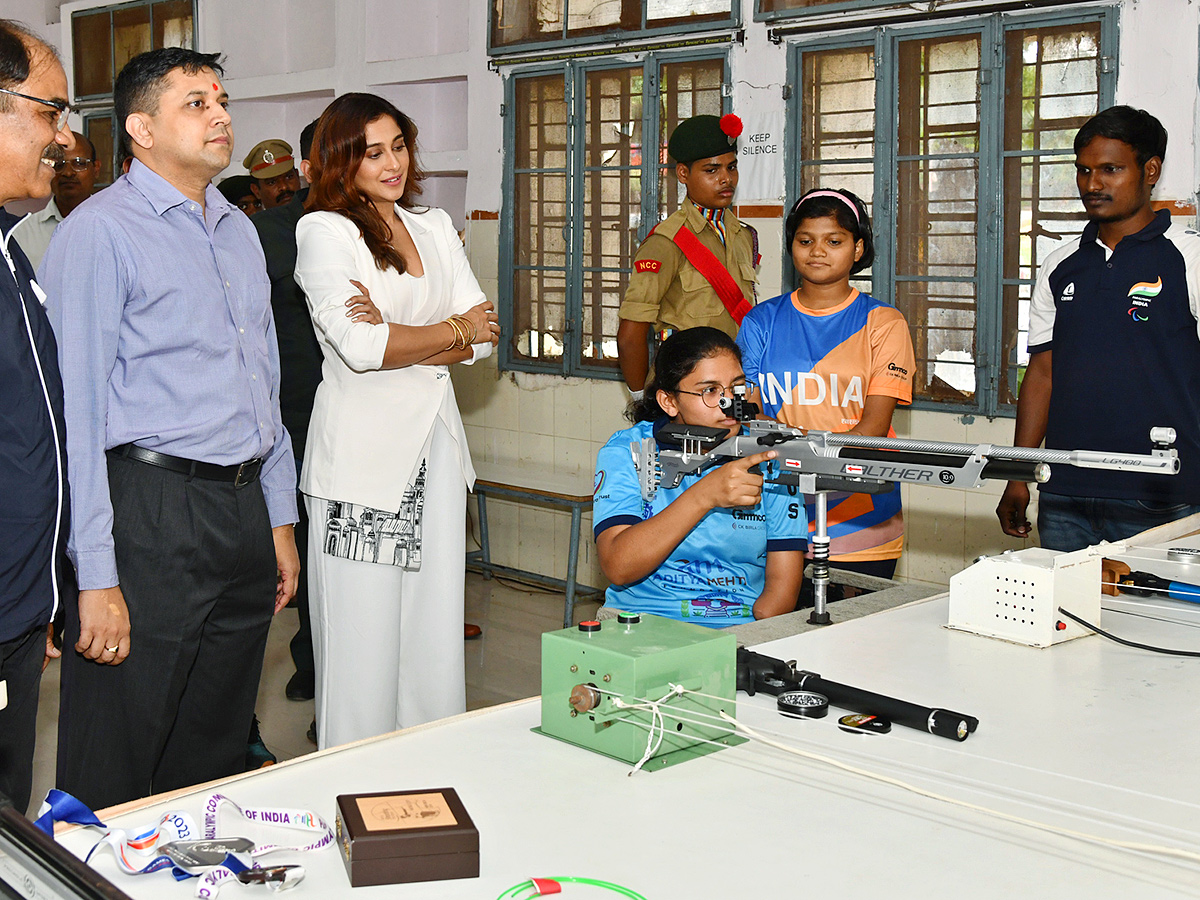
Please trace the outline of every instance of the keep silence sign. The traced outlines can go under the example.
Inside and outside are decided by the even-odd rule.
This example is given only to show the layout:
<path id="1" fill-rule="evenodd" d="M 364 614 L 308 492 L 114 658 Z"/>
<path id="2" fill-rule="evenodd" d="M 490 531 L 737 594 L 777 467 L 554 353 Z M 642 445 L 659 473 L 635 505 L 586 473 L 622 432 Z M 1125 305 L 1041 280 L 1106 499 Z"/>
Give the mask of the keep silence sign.
<path id="1" fill-rule="evenodd" d="M 746 118 L 744 131 L 739 140 L 739 158 L 738 162 L 740 175 L 737 196 L 739 202 L 781 199 L 783 191 L 783 160 L 782 119 L 760 115 Z"/>

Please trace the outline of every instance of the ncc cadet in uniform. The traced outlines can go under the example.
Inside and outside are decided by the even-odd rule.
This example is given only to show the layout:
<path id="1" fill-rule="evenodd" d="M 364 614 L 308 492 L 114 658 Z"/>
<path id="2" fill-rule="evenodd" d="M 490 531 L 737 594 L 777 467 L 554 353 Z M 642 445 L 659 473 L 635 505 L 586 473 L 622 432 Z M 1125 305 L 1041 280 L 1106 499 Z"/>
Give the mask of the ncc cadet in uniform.
<path id="1" fill-rule="evenodd" d="M 648 234 L 635 256 L 633 271 L 619 312 L 620 322 L 617 337 L 621 372 L 634 397 L 639 397 L 649 370 L 649 337 L 665 338 L 670 332 L 698 326 L 711 326 L 735 337 L 742 318 L 754 302 L 759 254 L 757 233 L 752 227 L 739 221 L 730 210 L 738 182 L 737 139 L 742 130 L 741 120 L 732 114 L 723 116 L 699 115 L 681 122 L 668 141 L 668 154 L 676 164 L 676 176 L 687 192 L 687 202 Z"/>

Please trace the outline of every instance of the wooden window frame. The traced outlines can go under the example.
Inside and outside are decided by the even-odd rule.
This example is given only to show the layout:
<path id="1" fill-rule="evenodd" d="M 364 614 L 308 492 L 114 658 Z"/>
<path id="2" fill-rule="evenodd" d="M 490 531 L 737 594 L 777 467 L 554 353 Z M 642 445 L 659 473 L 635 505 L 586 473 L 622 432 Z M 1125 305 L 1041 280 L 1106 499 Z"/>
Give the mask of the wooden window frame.
<path id="1" fill-rule="evenodd" d="M 722 112 L 729 111 L 729 63 L 726 49 L 638 54 L 637 58 L 623 57 L 578 60 L 513 70 L 505 77 L 504 136 L 505 155 L 502 188 L 499 304 L 502 332 L 498 355 L 500 369 L 613 380 L 622 378 L 614 355 L 609 362 L 599 363 L 585 357 L 579 331 L 584 312 L 583 218 L 585 214 L 584 193 L 587 170 L 584 127 L 587 75 L 596 71 L 642 66 L 643 96 L 658 97 L 660 72 L 667 65 L 710 60 L 722 66 Z M 549 75 L 561 75 L 564 79 L 568 119 L 566 190 L 568 208 L 564 239 L 566 250 L 564 315 L 565 325 L 559 336 L 563 346 L 562 356 L 540 359 L 516 353 L 512 342 L 517 339 L 516 272 L 529 267 L 515 264 L 516 177 L 529 171 L 515 166 L 514 155 L 517 144 L 517 88 L 521 80 Z M 661 219 L 660 198 L 661 173 L 665 171 L 656 154 L 645 152 L 650 142 L 643 136 L 640 171 L 639 243 Z M 641 135 L 653 135 L 656 146 L 661 125 L 658 103 L 642 103 Z M 621 294 L 632 267 L 632 251 L 619 267 L 608 267 L 622 274 Z M 602 338 L 615 341 L 615 332 Z"/>
<path id="2" fill-rule="evenodd" d="M 633 4 L 640 5 L 640 22 L 637 28 L 612 27 L 573 32 L 568 29 L 570 0 L 564 0 L 563 29 L 556 37 L 499 43 L 493 42 L 496 31 L 496 0 L 488 0 L 487 34 L 488 38 L 488 55 L 495 57 L 524 53 L 534 49 L 543 50 L 589 46 L 691 34 L 702 32 L 735 29 L 741 26 L 741 0 L 729 0 L 729 14 L 727 18 L 711 18 L 696 22 L 689 22 L 684 18 L 672 20 L 666 24 L 654 26 L 647 24 L 648 6 L 646 0 L 632 0 Z M 532 4 L 537 0 L 522 0 Z"/>
<path id="3" fill-rule="evenodd" d="M 876 108 L 872 214 L 876 253 L 872 294 L 893 306 L 896 302 L 898 148 L 896 138 L 899 117 L 898 50 L 900 43 L 923 38 L 950 38 L 962 34 L 979 34 L 981 39 L 980 138 L 976 208 L 975 387 L 974 397 L 966 402 L 914 399 L 913 408 L 995 417 L 1015 415 L 1015 404 L 1002 397 L 1001 380 L 1014 381 L 1017 376 L 1013 347 L 1004 348 L 1004 290 L 1034 284 L 1036 270 L 1026 278 L 1005 276 L 1003 168 L 1007 160 L 1022 153 L 1004 150 L 1006 36 L 1012 32 L 1098 23 L 1100 31 L 1098 109 L 1113 105 L 1115 95 L 1118 12 L 1114 7 L 1020 15 L 993 14 L 926 26 L 882 27 L 843 33 L 829 38 L 792 42 L 789 47 L 786 152 L 787 197 L 798 197 L 803 181 L 802 169 L 815 162 L 801 159 L 801 135 L 804 95 L 803 67 L 805 53 L 861 47 L 874 48 Z M 785 251 L 784 274 L 789 283 L 795 283 L 789 255 Z M 1073 154 L 1063 150 L 1061 157 L 1073 160 Z"/>

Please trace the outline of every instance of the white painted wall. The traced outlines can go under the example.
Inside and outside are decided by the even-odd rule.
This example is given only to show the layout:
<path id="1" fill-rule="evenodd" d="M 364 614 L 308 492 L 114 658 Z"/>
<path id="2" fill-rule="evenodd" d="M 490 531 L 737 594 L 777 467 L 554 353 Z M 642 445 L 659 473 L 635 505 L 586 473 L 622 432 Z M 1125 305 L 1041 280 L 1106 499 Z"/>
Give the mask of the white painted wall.
<path id="1" fill-rule="evenodd" d="M 1169 135 L 1168 151 L 1162 178 L 1155 192 L 1155 199 L 1192 200 L 1197 188 L 1197 78 L 1200 47 L 1200 7 L 1192 0 L 1123 0 L 1120 16 L 1120 44 L 1116 102 L 1146 109 L 1161 120 Z"/>
<path id="2" fill-rule="evenodd" d="M 59 35 L 56 27 L 57 13 L 53 0 L 5 0 L 0 5 L 0 17 L 20 21 L 52 45 L 59 46 Z"/>
<path id="3" fill-rule="evenodd" d="M 226 52 L 239 159 L 257 141 L 281 135 L 292 142 L 333 96 L 354 89 L 384 93 L 412 115 L 419 126 L 425 166 L 431 173 L 427 198 L 448 209 L 466 233 L 468 252 L 485 292 L 494 299 L 498 290 L 499 227 L 495 218 L 469 218 L 474 211 L 492 214 L 501 209 L 503 83 L 486 58 L 486 0 L 257 0 L 256 17 L 278 23 L 277 27 L 249 29 L 241 0 L 200 0 L 200 48 Z M 596 450 L 621 423 L 624 389 L 612 382 L 500 373 L 493 360 L 475 367 L 455 367 L 455 383 L 475 458 L 523 465 L 535 472 L 559 472 L 589 483 Z M 1171 135 L 1171 150 L 1157 198 L 1193 202 L 1197 179 L 1197 82 L 1200 6 L 1193 0 L 1117 0 L 1121 17 L 1118 101 L 1148 108 L 1163 120 Z M 909 545 L 898 572 L 909 579 L 942 584 L 977 555 L 1019 545 L 1000 534 L 993 512 L 998 490 L 978 492 L 905 487 Z M 782 120 L 784 109 L 781 88 L 786 79 L 786 47 L 769 42 L 765 25 L 753 21 L 753 0 L 742 0 L 746 43 L 732 50 L 733 108 L 748 119 Z M 498 561 L 565 575 L 568 519 L 549 511 L 496 503 L 491 508 L 492 551 Z M 973 442 L 1011 442 L 1012 420 L 962 422 L 961 416 L 901 410 L 894 424 L 902 436 Z M 776 219 L 754 221 L 767 254 L 761 279 L 768 297 L 781 285 L 781 222 Z M 5 12 L 41 28 L 53 15 L 57 0 L 4 0 Z M 742 192 L 739 204 L 783 204 L 784 180 L 781 160 L 754 197 Z M 590 540 L 583 541 L 582 580 L 600 583 Z M 60 46 L 69 48 L 67 29 L 48 29 Z M 86 0 L 63 6 L 64 21 L 72 9 L 99 4 Z"/>

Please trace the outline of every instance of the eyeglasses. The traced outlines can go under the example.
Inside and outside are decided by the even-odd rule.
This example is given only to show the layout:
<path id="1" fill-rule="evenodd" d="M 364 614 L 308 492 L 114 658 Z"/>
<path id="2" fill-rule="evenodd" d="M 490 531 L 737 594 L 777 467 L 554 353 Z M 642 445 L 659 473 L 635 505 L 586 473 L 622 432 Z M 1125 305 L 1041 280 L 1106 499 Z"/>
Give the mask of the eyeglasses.
<path id="1" fill-rule="evenodd" d="M 730 397 L 734 397 L 734 387 L 742 387 L 745 385 L 739 384 L 739 385 L 727 387 L 719 385 L 711 385 L 698 392 L 679 389 L 676 392 L 700 397 L 703 403 L 710 408 L 718 408 L 721 400 L 727 393 Z"/>
<path id="2" fill-rule="evenodd" d="M 64 160 L 64 167 L 69 168 L 76 172 L 82 172 L 86 171 L 94 165 L 95 160 L 81 157 L 73 157 Z"/>
<path id="3" fill-rule="evenodd" d="M 56 109 L 59 113 L 56 124 L 56 131 L 60 131 L 65 128 L 71 109 L 70 104 L 62 100 L 48 100 L 6 89 L 0 88 L 1 93 L 26 99 Z"/>

